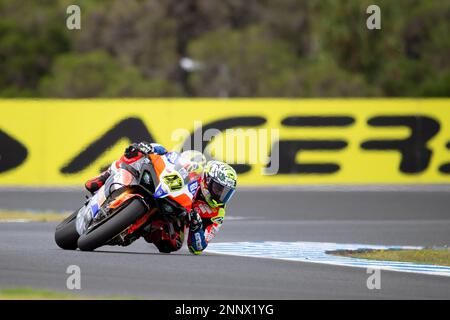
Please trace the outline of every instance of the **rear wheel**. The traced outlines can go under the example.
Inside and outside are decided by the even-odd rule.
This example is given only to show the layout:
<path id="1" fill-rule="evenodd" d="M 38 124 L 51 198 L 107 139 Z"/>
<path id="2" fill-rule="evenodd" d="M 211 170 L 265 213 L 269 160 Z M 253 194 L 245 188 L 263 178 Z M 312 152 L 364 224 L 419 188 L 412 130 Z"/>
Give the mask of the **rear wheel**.
<path id="1" fill-rule="evenodd" d="M 81 235 L 78 240 L 78 248 L 83 251 L 91 251 L 106 244 L 110 240 L 119 234 L 143 216 L 148 210 L 141 200 L 133 198 L 130 203 L 118 212 L 115 215 L 98 227 L 86 234 Z"/>
<path id="2" fill-rule="evenodd" d="M 55 234 L 55 241 L 58 246 L 63 249 L 68 250 L 73 250 L 77 249 L 77 241 L 80 236 L 76 229 L 76 219 L 79 209 L 73 213 L 56 227 Z"/>

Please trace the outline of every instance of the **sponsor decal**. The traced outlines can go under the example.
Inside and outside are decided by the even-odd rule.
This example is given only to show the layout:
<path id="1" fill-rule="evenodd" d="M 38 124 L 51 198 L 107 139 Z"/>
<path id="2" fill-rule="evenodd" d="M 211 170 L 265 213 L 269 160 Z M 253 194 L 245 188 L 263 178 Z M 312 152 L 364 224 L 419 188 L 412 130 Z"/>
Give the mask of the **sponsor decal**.
<path id="1" fill-rule="evenodd" d="M 99 205 L 96 203 L 95 203 L 92 205 L 91 206 L 92 217 L 94 218 L 97 214 L 99 210 Z"/>
<path id="2" fill-rule="evenodd" d="M 163 186 L 162 184 L 159 184 L 155 191 L 154 196 L 156 198 L 160 198 L 165 196 L 166 194 L 167 196 L 167 192 L 164 191 Z"/>
<path id="3" fill-rule="evenodd" d="M 172 164 L 176 164 L 175 163 L 178 157 L 179 156 L 177 152 L 170 152 L 166 154 L 166 157 L 168 161 Z"/>
<path id="4" fill-rule="evenodd" d="M 184 168 L 180 168 L 176 171 L 178 171 L 183 179 L 186 179 L 188 176 L 188 171 Z"/>
<path id="5" fill-rule="evenodd" d="M 191 182 L 188 186 L 188 189 L 191 194 L 194 195 L 196 194 L 194 193 L 196 193 L 199 186 L 199 183 L 196 181 Z"/>
<path id="6" fill-rule="evenodd" d="M 211 214 L 213 212 L 210 206 L 203 202 L 202 201 L 199 205 L 199 209 L 200 208 L 202 213 L 205 214 Z"/>
<path id="7" fill-rule="evenodd" d="M 211 221 L 218 224 L 222 224 L 223 222 L 223 217 L 214 217 L 216 218 L 212 218 Z"/>

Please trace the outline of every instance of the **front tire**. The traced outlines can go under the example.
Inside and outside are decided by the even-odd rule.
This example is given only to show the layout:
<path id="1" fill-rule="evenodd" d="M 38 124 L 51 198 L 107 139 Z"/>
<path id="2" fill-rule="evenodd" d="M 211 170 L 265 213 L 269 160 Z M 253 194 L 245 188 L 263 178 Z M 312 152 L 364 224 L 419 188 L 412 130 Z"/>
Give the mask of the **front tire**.
<path id="1" fill-rule="evenodd" d="M 149 210 L 140 199 L 133 198 L 130 203 L 106 222 L 90 232 L 86 234 L 81 235 L 78 240 L 78 248 L 83 251 L 92 251 L 103 245 L 133 224 Z"/>
<path id="2" fill-rule="evenodd" d="M 79 209 L 73 213 L 67 218 L 62 221 L 56 228 L 55 233 L 55 241 L 57 245 L 61 248 L 65 250 L 76 250 L 78 246 L 77 247 L 77 242 L 80 236 L 76 229 L 76 219 Z"/>

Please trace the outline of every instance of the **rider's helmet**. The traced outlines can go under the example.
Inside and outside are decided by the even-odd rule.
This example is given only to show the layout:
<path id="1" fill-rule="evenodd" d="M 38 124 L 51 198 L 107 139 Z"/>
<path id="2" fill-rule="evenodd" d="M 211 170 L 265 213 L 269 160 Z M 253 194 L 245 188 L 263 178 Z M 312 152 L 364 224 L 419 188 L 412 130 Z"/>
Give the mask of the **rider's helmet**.
<path id="1" fill-rule="evenodd" d="M 201 191 L 207 203 L 212 207 L 222 207 L 226 205 L 236 190 L 237 180 L 237 175 L 234 169 L 229 165 L 220 161 L 212 160 L 206 163 L 203 175 L 203 178 L 201 182 Z"/>

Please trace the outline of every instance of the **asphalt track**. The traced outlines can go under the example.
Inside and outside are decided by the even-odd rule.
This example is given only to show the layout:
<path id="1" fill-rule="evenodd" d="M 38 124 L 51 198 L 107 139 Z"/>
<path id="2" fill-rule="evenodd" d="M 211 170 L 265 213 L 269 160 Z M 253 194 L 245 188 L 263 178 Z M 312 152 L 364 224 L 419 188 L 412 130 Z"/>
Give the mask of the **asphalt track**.
<path id="1" fill-rule="evenodd" d="M 192 256 L 184 249 L 174 254 L 160 254 L 150 245 L 141 240 L 126 248 L 104 247 L 92 253 L 60 250 L 53 242 L 54 223 L 0 223 L 0 288 L 13 287 L 29 287 L 50 289 L 66 292 L 66 270 L 69 265 L 78 265 L 81 269 L 81 290 L 74 292 L 86 295 L 129 295 L 138 297 L 162 299 L 421 299 L 450 299 L 450 278 L 446 277 L 381 271 L 381 290 L 369 290 L 366 286 L 368 275 L 364 269 L 268 259 L 227 256 L 208 253 L 200 256 Z M 335 190 L 331 187 L 319 190 L 299 189 L 272 190 L 268 189 L 241 190 L 228 212 L 231 218 L 226 220 L 215 241 L 220 242 L 249 241 L 307 241 L 396 245 L 450 245 L 450 201 L 447 190 L 363 190 L 357 189 Z M 75 190 L 59 191 L 43 189 L 37 192 L 20 190 L 0 190 L 0 208 L 66 210 L 79 206 L 82 193 Z"/>

